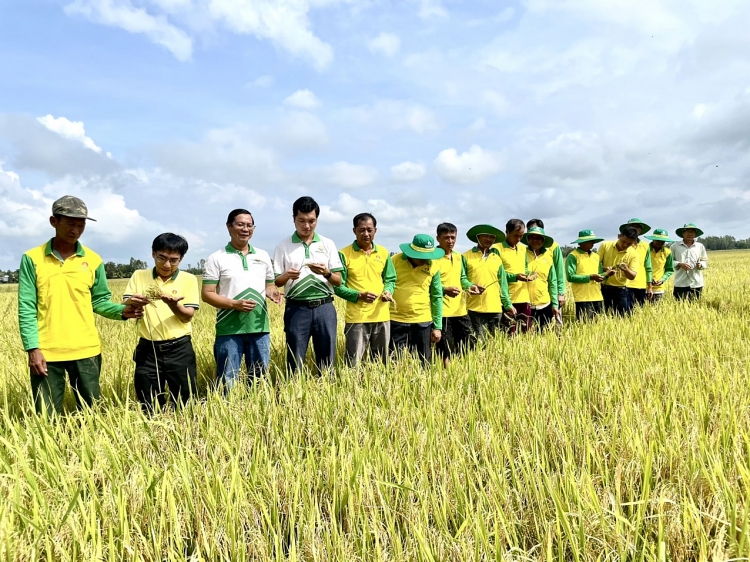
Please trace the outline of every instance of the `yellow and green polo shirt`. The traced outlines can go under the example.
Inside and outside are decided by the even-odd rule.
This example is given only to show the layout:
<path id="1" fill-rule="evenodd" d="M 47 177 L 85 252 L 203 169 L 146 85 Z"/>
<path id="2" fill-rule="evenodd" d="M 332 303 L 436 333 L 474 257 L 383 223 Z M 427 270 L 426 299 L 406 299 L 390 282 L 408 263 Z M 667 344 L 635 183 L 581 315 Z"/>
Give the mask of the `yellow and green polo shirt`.
<path id="1" fill-rule="evenodd" d="M 599 254 L 593 251 L 586 252 L 577 247 L 566 257 L 566 272 L 567 280 L 571 285 L 575 303 L 592 302 L 597 302 L 603 300 L 600 283 L 592 280 L 590 275 L 601 274 L 603 271 Z"/>
<path id="2" fill-rule="evenodd" d="M 473 286 L 467 277 L 467 273 L 466 258 L 460 254 L 453 252 L 449 255 L 445 255 L 439 260 L 440 268 L 441 281 L 443 288 L 448 287 L 457 287 L 463 290 Z M 465 316 L 467 313 L 466 303 L 462 293 L 455 297 L 450 297 L 444 294 L 443 297 L 443 318 Z"/>
<path id="3" fill-rule="evenodd" d="M 638 254 L 634 248 L 630 246 L 623 251 L 619 251 L 616 245 L 617 241 L 605 241 L 598 247 L 598 252 L 601 262 L 602 269 L 609 267 L 615 268 L 615 274 L 606 278 L 602 285 L 617 287 L 629 287 L 630 282 L 622 271 L 617 268 L 618 264 L 624 263 L 632 270 L 637 272 L 640 268 Z"/>
<path id="4" fill-rule="evenodd" d="M 566 290 L 566 280 L 564 259 L 561 248 L 557 242 L 553 242 L 553 243 L 548 250 L 552 252 L 552 256 L 557 282 L 557 294 L 565 296 Z"/>
<path id="5" fill-rule="evenodd" d="M 112 319 L 122 319 L 124 305 L 111 302 L 111 293 L 107 285 L 105 269 L 101 257 L 78 242 L 76 253 L 64 260 L 54 249 L 51 240 L 46 243 L 28 251 L 22 257 L 19 272 L 18 307 L 19 328 L 23 345 L 26 351 L 39 348 L 48 362 L 70 361 L 93 357 L 101 353 L 100 339 L 94 323 L 94 313 Z"/>
<path id="6" fill-rule="evenodd" d="M 396 306 L 391 309 L 390 316 L 392 321 L 415 324 L 428 322 L 432 321 L 435 329 L 441 329 L 442 325 L 443 299 L 439 260 L 429 260 L 425 265 L 414 267 L 405 254 L 401 253 L 393 256 L 392 260 L 396 274 L 396 281 L 393 296 Z"/>
<path id="7" fill-rule="evenodd" d="M 530 298 L 528 284 L 529 283 L 517 280 L 517 274 L 528 274 L 527 252 L 527 248 L 523 243 L 518 243 L 515 248 L 510 247 L 505 240 L 504 242 L 493 245 L 500 253 L 505 270 L 511 301 L 514 303 L 530 303 Z"/>
<path id="8" fill-rule="evenodd" d="M 466 261 L 467 277 L 470 283 L 487 288 L 481 295 L 467 295 L 467 309 L 474 312 L 487 313 L 499 313 L 512 307 L 511 301 L 508 289 L 507 278 L 500 253 L 493 246 L 486 256 L 477 246 L 462 254 Z"/>
<path id="9" fill-rule="evenodd" d="M 675 273 L 672 254 L 671 248 L 664 246 L 658 251 L 655 251 L 649 243 L 649 251 L 651 259 L 652 271 L 652 277 L 654 281 L 662 281 L 665 283 Z M 654 287 L 654 293 L 661 293 L 665 292 L 665 284 Z"/>
<path id="10" fill-rule="evenodd" d="M 527 259 L 528 269 L 530 274 L 537 273 L 537 278 L 527 283 L 531 306 L 538 308 L 542 308 L 551 303 L 553 308 L 558 308 L 558 286 L 554 261 L 554 253 L 552 249 L 548 249 L 542 248 L 538 256 L 529 248 L 527 251 Z"/>
<path id="11" fill-rule="evenodd" d="M 369 254 L 361 249 L 355 240 L 352 244 L 339 251 L 340 260 L 343 267 L 341 274 L 342 282 L 339 287 L 334 287 L 334 294 L 347 301 L 346 310 L 346 323 L 364 323 L 385 322 L 390 320 L 390 303 L 377 299 L 371 303 L 358 300 L 359 292 L 368 292 L 380 295 L 384 292 L 393 293 L 396 279 L 396 273 L 388 251 L 383 246 L 379 246 L 373 243 L 372 249 Z"/>
<path id="12" fill-rule="evenodd" d="M 198 280 L 194 275 L 178 270 L 165 282 L 158 274 L 156 268 L 135 271 L 128 282 L 123 298 L 124 302 L 135 294 L 144 295 L 148 286 L 155 285 L 164 294 L 183 298 L 181 304 L 185 307 L 200 309 Z M 140 337 L 152 341 L 160 341 L 173 340 L 192 333 L 191 321 L 182 322 L 174 313 L 166 303 L 160 300 L 155 300 L 143 308 L 143 317 L 138 321 Z"/>
<path id="13" fill-rule="evenodd" d="M 635 289 L 646 289 L 648 285 L 652 283 L 652 264 L 649 243 L 639 239 L 638 243 L 635 247 L 638 257 L 639 268 L 635 279 L 630 282 L 629 287 Z"/>

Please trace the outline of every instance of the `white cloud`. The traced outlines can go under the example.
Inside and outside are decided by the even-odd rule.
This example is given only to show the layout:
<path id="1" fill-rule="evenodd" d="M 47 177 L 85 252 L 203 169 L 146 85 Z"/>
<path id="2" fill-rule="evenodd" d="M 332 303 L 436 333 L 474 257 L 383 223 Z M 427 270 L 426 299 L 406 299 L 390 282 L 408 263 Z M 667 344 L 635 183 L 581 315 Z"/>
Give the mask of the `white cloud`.
<path id="1" fill-rule="evenodd" d="M 377 180 L 378 174 L 376 169 L 368 166 L 352 164 L 344 161 L 340 161 L 321 169 L 321 179 L 325 182 L 346 189 L 357 189 L 367 187 L 371 185 Z"/>
<path id="2" fill-rule="evenodd" d="M 274 84 L 275 80 L 273 76 L 267 75 L 263 75 L 248 83 L 246 86 L 253 86 L 261 88 L 270 88 Z"/>
<path id="3" fill-rule="evenodd" d="M 402 183 L 417 181 L 426 175 L 426 169 L 424 165 L 425 164 L 408 161 L 403 162 L 392 167 L 391 170 L 394 181 Z"/>
<path id="4" fill-rule="evenodd" d="M 313 92 L 307 89 L 296 91 L 285 99 L 284 103 L 291 106 L 306 109 L 312 109 L 320 106 L 320 102 Z"/>
<path id="5" fill-rule="evenodd" d="M 93 22 L 109 26 L 121 28 L 131 33 L 144 34 L 153 42 L 167 48 L 179 61 L 186 61 L 190 59 L 192 54 L 192 40 L 188 34 L 171 24 L 164 15 L 154 16 L 150 14 L 142 7 L 135 7 L 127 0 L 118 1 L 112 0 L 76 0 L 65 7 L 66 13 L 83 15 Z"/>
<path id="6" fill-rule="evenodd" d="M 382 54 L 388 57 L 392 57 L 397 54 L 400 48 L 401 42 L 398 36 L 392 33 L 382 32 L 368 43 L 369 52 Z"/>
<path id="7" fill-rule="evenodd" d="M 434 162 L 438 172 L 445 181 L 456 184 L 468 184 L 480 182 L 500 172 L 503 166 L 503 159 L 500 153 L 483 149 L 478 145 L 472 145 L 468 151 L 460 154 L 453 148 L 446 149 L 440 152 Z"/>
<path id="8" fill-rule="evenodd" d="M 397 131 L 407 129 L 419 134 L 426 134 L 435 133 L 443 127 L 436 114 L 430 109 L 422 105 L 398 100 L 381 100 L 372 105 L 350 108 L 342 111 L 346 120 L 352 119 L 368 125 L 381 126 Z"/>
<path id="9" fill-rule="evenodd" d="M 84 146 L 97 153 L 102 153 L 102 149 L 94 143 L 92 139 L 85 134 L 85 130 L 84 123 L 80 121 L 71 121 L 64 117 L 55 118 L 50 114 L 36 119 L 47 128 L 65 138 L 81 142 Z"/>
<path id="10" fill-rule="evenodd" d="M 421 19 L 440 18 L 448 18 L 448 12 L 443 6 L 441 0 L 419 0 L 420 8 L 419 15 Z"/>
<path id="11" fill-rule="evenodd" d="M 277 150 L 286 152 L 303 149 L 307 150 L 314 149 L 319 149 L 329 144 L 330 138 L 325 125 L 317 116 L 307 112 L 293 111 L 283 117 L 278 128 L 270 137 L 273 143 L 277 146 Z"/>
<path id="12" fill-rule="evenodd" d="M 489 90 L 484 90 L 481 95 L 482 103 L 494 112 L 498 116 L 503 116 L 507 114 L 509 105 L 508 100 L 501 94 L 495 91 Z"/>

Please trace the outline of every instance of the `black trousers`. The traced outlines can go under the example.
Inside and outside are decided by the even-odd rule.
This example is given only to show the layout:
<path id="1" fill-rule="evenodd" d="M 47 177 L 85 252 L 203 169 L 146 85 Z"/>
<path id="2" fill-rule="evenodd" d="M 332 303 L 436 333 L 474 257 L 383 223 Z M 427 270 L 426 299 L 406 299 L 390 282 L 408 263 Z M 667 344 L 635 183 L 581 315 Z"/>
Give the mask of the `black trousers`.
<path id="1" fill-rule="evenodd" d="M 442 324 L 442 332 L 441 339 L 436 345 L 436 350 L 441 357 L 446 358 L 458 353 L 462 353 L 473 348 L 475 342 L 472 330 L 472 323 L 468 315 L 453 317 L 444 317 Z"/>
<path id="2" fill-rule="evenodd" d="M 632 310 L 632 304 L 630 297 L 629 289 L 625 287 L 619 287 L 604 285 L 602 287 L 602 292 L 605 310 L 620 316 L 629 316 Z"/>
<path id="3" fill-rule="evenodd" d="M 433 327 L 433 322 L 411 323 L 404 323 L 391 320 L 391 334 L 390 347 L 391 351 L 396 352 L 402 351 L 405 349 L 416 353 L 424 365 L 430 365 L 432 358 L 432 351 L 430 338 Z"/>
<path id="4" fill-rule="evenodd" d="M 646 302 L 647 289 L 643 289 L 629 288 L 630 297 L 631 301 L 631 307 L 635 305 L 644 306 Z"/>
<path id="5" fill-rule="evenodd" d="M 585 302 L 575 302 L 576 312 L 576 320 L 589 320 L 602 313 L 604 309 L 603 301 L 589 301 Z"/>
<path id="6" fill-rule="evenodd" d="M 676 300 L 697 300 L 701 298 L 702 291 L 702 287 L 698 288 L 682 287 L 673 287 L 673 295 Z"/>
<path id="7" fill-rule="evenodd" d="M 550 323 L 554 321 L 554 317 L 552 304 L 551 303 L 547 306 L 540 309 L 534 309 L 532 306 L 531 312 L 532 324 L 541 331 L 545 329 Z"/>
<path id="8" fill-rule="evenodd" d="M 502 313 L 496 313 L 472 311 L 468 311 L 475 339 L 482 339 L 488 335 L 494 335 L 498 330 L 502 328 Z"/>
<path id="9" fill-rule="evenodd" d="M 134 379 L 136 395 L 144 410 L 148 412 L 153 410 L 155 400 L 162 408 L 167 402 L 166 387 L 168 387 L 172 401 L 178 404 L 187 402 L 192 394 L 196 393 L 197 379 L 196 358 L 190 336 L 188 335 L 172 340 L 153 341 L 142 338 L 138 342 L 133 358 L 136 365 Z"/>

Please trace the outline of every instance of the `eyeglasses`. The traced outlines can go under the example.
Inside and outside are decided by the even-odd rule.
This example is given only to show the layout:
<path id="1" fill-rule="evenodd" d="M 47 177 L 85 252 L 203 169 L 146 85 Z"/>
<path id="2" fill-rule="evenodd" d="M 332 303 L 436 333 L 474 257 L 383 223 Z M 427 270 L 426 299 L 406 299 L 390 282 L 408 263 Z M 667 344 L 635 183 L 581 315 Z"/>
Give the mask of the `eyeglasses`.
<path id="1" fill-rule="evenodd" d="M 167 263 L 167 262 L 171 265 L 178 265 L 180 262 L 182 258 L 168 258 L 168 257 L 161 254 L 157 254 L 155 257 L 156 262 L 161 263 Z"/>
<path id="2" fill-rule="evenodd" d="M 233 226 L 239 229 L 244 229 L 253 230 L 257 227 L 253 224 L 239 223 L 233 223 Z"/>

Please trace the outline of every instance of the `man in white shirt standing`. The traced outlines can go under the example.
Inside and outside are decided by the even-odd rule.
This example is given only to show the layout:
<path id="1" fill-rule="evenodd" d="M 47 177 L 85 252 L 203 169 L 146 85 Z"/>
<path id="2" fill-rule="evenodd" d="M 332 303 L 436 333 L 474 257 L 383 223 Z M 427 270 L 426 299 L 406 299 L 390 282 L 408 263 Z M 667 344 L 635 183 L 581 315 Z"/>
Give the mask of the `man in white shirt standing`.
<path id="1" fill-rule="evenodd" d="M 672 244 L 671 249 L 675 271 L 674 280 L 674 297 L 678 300 L 688 299 L 692 300 L 700 298 L 704 284 L 703 271 L 707 268 L 708 258 L 706 250 L 703 244 L 695 240 L 704 234 L 694 223 L 687 223 L 681 228 L 676 229 L 676 234 L 683 239 Z"/>
<path id="2" fill-rule="evenodd" d="M 310 337 L 312 341 L 316 364 L 319 373 L 334 364 L 336 352 L 336 312 L 333 303 L 334 287 L 340 286 L 342 279 L 340 273 L 343 269 L 338 251 L 333 241 L 320 235 L 315 231 L 320 210 L 319 206 L 312 197 L 305 196 L 296 200 L 293 205 L 293 219 L 296 232 L 280 242 L 275 249 L 273 263 L 276 287 L 284 287 L 286 302 L 284 316 L 284 326 L 287 350 L 287 369 L 292 373 L 304 364 Z"/>

